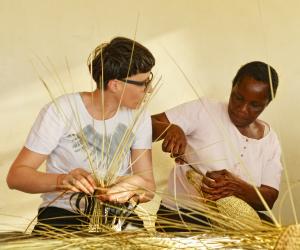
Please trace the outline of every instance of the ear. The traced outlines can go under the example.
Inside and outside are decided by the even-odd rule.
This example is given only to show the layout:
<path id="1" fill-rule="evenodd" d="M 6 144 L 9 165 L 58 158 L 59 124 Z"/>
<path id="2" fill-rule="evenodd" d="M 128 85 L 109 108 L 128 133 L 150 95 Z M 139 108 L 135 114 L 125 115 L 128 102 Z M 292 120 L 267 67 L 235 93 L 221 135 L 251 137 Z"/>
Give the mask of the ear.
<path id="1" fill-rule="evenodd" d="M 119 90 L 120 86 L 119 80 L 115 79 L 111 79 L 113 80 L 109 80 L 107 84 L 107 89 L 115 93 L 116 92 Z"/>

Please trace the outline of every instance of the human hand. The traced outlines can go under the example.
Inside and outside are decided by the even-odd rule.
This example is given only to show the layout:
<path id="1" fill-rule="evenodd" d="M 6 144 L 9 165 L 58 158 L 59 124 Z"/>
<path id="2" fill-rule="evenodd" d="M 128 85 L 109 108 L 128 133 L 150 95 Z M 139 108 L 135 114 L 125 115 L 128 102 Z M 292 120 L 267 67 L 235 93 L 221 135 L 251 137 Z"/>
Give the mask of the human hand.
<path id="1" fill-rule="evenodd" d="M 174 124 L 173 123 L 167 131 L 164 140 L 162 144 L 162 150 L 165 152 L 172 153 L 170 154 L 172 158 L 175 158 L 175 161 L 182 164 L 185 163 L 177 156 L 183 155 L 185 151 L 187 143 L 186 137 L 182 129 L 178 126 Z"/>
<path id="2" fill-rule="evenodd" d="M 103 193 L 97 195 L 100 200 L 102 201 L 106 201 L 112 203 L 118 203 L 120 204 L 128 202 L 131 198 L 133 198 L 136 194 L 135 190 L 132 189 L 132 185 L 129 184 L 124 182 L 122 182 L 117 184 L 116 184 L 108 188 L 106 188 L 105 192 L 101 192 Z"/>
<path id="3" fill-rule="evenodd" d="M 96 187 L 96 184 L 91 174 L 85 170 L 81 168 L 77 168 L 67 173 L 69 174 L 62 174 L 58 175 L 57 180 L 57 189 L 62 190 L 70 190 L 74 192 L 84 192 L 84 193 L 92 195 L 93 194 Z"/>
<path id="4" fill-rule="evenodd" d="M 233 195 L 240 198 L 243 196 L 243 190 L 246 183 L 242 180 L 236 176 L 225 169 L 217 171 L 207 172 L 202 181 L 201 189 L 205 198 L 215 201 L 221 198 L 227 197 Z"/>
<path id="5" fill-rule="evenodd" d="M 98 196 L 99 199 L 103 201 L 107 201 L 113 203 L 125 203 L 131 200 L 132 199 L 135 201 L 143 201 L 146 197 L 146 191 L 136 185 L 141 177 L 134 175 L 132 176 L 124 176 L 119 178 L 116 184 L 115 184 L 110 187 L 106 188 L 106 190 L 101 192 Z"/>

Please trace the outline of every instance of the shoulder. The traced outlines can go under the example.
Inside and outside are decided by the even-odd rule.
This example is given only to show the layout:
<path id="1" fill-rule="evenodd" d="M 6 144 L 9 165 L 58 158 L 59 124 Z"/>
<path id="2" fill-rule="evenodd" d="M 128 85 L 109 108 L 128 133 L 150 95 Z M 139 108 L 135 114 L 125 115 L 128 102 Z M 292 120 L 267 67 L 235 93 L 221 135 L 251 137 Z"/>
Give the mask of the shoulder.
<path id="1" fill-rule="evenodd" d="M 73 93 L 71 94 L 67 94 L 59 96 L 54 98 L 46 104 L 45 104 L 43 108 L 51 107 L 56 106 L 64 106 L 68 104 L 69 105 L 73 103 L 78 102 L 79 93 Z"/>
<path id="2" fill-rule="evenodd" d="M 220 102 L 216 100 L 204 97 L 201 97 L 201 98 L 186 102 L 179 105 L 175 107 L 176 109 L 176 107 L 181 108 L 179 107 L 184 107 L 192 109 L 210 108 L 219 107 L 225 105 L 225 103 Z"/>
<path id="3" fill-rule="evenodd" d="M 80 98 L 80 93 L 76 92 L 78 93 L 71 93 L 59 96 L 60 97 L 55 98 L 52 102 L 63 106 L 68 106 L 73 105 L 79 102 Z"/>
<path id="4" fill-rule="evenodd" d="M 280 145 L 280 144 L 277 133 L 270 127 L 269 136 L 270 141 L 274 144 L 276 144 Z"/>
<path id="5" fill-rule="evenodd" d="M 280 147 L 280 143 L 276 132 L 275 131 L 271 126 L 270 124 L 265 121 L 261 120 L 258 120 L 259 123 L 264 126 L 265 130 L 264 136 L 263 140 L 269 145 L 272 147 L 272 145 L 275 145 Z"/>
<path id="6" fill-rule="evenodd" d="M 79 93 L 73 93 L 71 94 L 66 94 L 52 99 L 52 101 L 51 101 L 44 106 L 43 109 L 56 111 L 57 112 L 70 111 L 78 106 L 80 96 Z"/>
<path id="7" fill-rule="evenodd" d="M 259 124 L 258 125 L 263 127 L 265 132 L 264 133 L 264 137 L 266 138 L 268 137 L 273 138 L 277 138 L 276 132 L 274 131 L 269 123 L 263 120 L 259 119 L 258 119 L 255 121 Z"/>
<path id="8" fill-rule="evenodd" d="M 204 98 L 200 100 L 202 105 L 206 108 L 210 109 L 221 110 L 219 111 L 227 110 L 227 106 L 228 106 L 227 102 L 223 102 L 213 99 Z"/>
<path id="9" fill-rule="evenodd" d="M 205 97 L 201 97 L 201 98 L 186 102 L 172 108 L 166 111 L 165 112 L 169 120 L 171 119 L 174 120 L 187 118 L 190 119 L 196 119 L 201 118 L 201 120 L 203 116 L 206 116 L 211 113 L 216 114 L 223 113 L 225 109 L 224 103 L 221 103 L 215 100 L 206 98 Z"/>
<path id="10" fill-rule="evenodd" d="M 169 114 L 171 113 L 175 113 L 175 115 L 180 115 L 180 114 L 194 117 L 195 118 L 201 118 L 210 114 L 212 114 L 215 116 L 220 114 L 227 110 L 227 104 L 225 103 L 220 102 L 213 99 L 203 97 L 201 98 L 184 103 L 173 108 L 166 112 Z"/>

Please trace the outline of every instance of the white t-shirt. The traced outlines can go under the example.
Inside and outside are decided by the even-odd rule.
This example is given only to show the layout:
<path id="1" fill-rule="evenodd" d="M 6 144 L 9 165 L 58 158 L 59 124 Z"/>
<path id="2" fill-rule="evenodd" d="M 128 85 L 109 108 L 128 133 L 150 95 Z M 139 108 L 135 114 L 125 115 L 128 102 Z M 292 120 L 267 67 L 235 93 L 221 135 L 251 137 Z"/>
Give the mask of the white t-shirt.
<path id="1" fill-rule="evenodd" d="M 114 162 L 118 159 L 117 163 L 119 176 L 131 174 L 130 163 L 130 149 L 151 149 L 152 138 L 151 119 L 149 113 L 143 112 L 136 123 L 134 122 L 137 111 L 122 107 L 112 118 L 102 121 L 93 119 L 87 110 L 79 93 L 61 96 L 54 101 L 48 104 L 41 110 L 26 140 L 25 147 L 37 153 L 48 155 L 46 166 L 46 172 L 51 173 L 67 173 L 76 168 L 80 167 L 91 173 L 91 164 L 97 169 L 96 174 L 103 177 L 107 171 L 107 167 L 112 160 L 114 155 L 118 154 L 120 157 L 114 158 Z M 72 210 L 69 203 L 69 195 L 65 195 L 50 205 Z M 42 194 L 43 201 L 40 207 L 45 207 L 61 193 L 57 192 L 48 193 Z M 123 147 L 120 145 L 127 145 Z"/>
<path id="2" fill-rule="evenodd" d="M 187 141 L 187 146 L 185 154 L 185 160 L 191 165 L 197 168 L 204 174 L 208 171 L 212 171 L 226 169 L 249 183 L 252 183 L 258 187 L 263 184 L 279 190 L 282 165 L 280 161 L 281 151 L 280 144 L 274 131 L 265 122 L 259 121 L 265 125 L 265 136 L 260 139 L 255 139 L 249 138 L 241 134 L 231 121 L 228 114 L 228 104 L 213 101 L 205 99 L 200 99 L 180 105 L 167 111 L 166 114 L 170 122 L 181 127 L 186 135 Z M 184 165 L 177 165 L 172 171 L 169 178 L 168 191 L 172 196 L 179 197 L 186 197 L 199 196 L 194 187 L 189 183 L 186 177 L 186 173 L 191 167 Z M 168 207 L 175 207 L 173 199 L 164 198 L 163 203 Z"/>

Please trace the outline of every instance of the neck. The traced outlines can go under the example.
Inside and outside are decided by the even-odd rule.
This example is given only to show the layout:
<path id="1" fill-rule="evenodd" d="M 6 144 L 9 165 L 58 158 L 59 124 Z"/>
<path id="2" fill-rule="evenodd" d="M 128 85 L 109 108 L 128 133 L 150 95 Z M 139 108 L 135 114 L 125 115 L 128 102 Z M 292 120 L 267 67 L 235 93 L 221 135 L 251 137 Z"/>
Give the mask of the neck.
<path id="1" fill-rule="evenodd" d="M 98 89 L 94 90 L 96 91 L 90 92 L 86 92 L 82 93 L 82 97 L 85 105 L 88 111 L 92 117 L 98 120 L 103 120 L 108 119 L 114 116 L 117 111 L 119 104 L 118 100 L 116 98 L 113 94 L 106 91 L 103 92 Z"/>
<path id="2" fill-rule="evenodd" d="M 255 139 L 261 139 L 263 137 L 264 131 L 264 126 L 258 122 L 256 121 L 255 121 L 250 124 L 246 126 L 242 127 L 238 127 L 236 126 L 240 133 L 247 137 Z"/>

